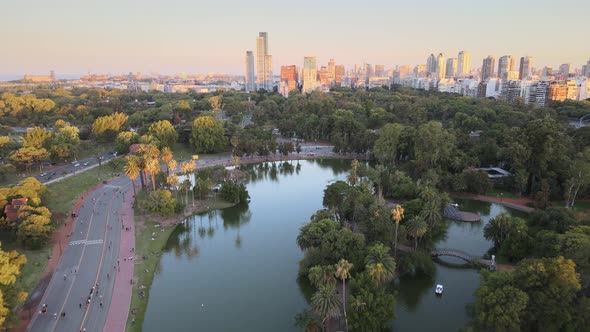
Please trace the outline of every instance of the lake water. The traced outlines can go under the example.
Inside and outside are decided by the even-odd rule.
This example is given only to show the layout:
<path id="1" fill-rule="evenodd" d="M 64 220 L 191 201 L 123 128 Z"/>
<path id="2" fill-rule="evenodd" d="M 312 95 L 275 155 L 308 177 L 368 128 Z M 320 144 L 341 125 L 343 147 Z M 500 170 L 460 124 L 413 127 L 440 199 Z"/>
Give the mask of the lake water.
<path id="1" fill-rule="evenodd" d="M 153 282 L 143 326 L 143 331 L 297 331 L 294 325 L 294 316 L 308 306 L 303 294 L 304 290 L 297 282 L 298 262 L 304 256 L 295 243 L 299 229 L 313 213 L 322 207 L 323 190 L 330 182 L 345 179 L 351 161 L 325 160 L 244 166 L 253 176 L 247 187 L 252 200 L 248 206 L 238 206 L 191 217 L 174 231 L 162 255 L 160 265 Z M 435 278 L 421 276 L 397 280 L 395 284 L 397 292 L 396 320 L 391 324 L 394 329 L 400 331 L 455 331 L 467 322 L 465 305 L 473 300 L 473 292 L 480 282 L 477 270 L 454 267 L 445 263 L 461 263 L 445 258 L 444 262 L 438 263 Z M 484 254 L 492 244 L 483 239 L 482 229 L 486 220 L 504 210 L 502 206 L 470 201 L 461 202 L 464 210 L 480 212 L 484 221 L 476 224 L 449 222 L 446 233 L 436 246 L 454 248 L 477 254 Z M 433 288 L 436 283 L 445 284 L 445 295 L 436 298 Z"/>

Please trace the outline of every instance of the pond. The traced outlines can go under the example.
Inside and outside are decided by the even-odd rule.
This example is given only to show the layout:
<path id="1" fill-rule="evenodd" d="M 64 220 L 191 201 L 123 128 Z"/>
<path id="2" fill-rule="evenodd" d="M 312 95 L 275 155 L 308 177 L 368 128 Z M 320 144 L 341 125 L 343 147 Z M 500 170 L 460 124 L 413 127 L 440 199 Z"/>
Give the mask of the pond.
<path id="1" fill-rule="evenodd" d="M 322 208 L 323 190 L 331 182 L 345 179 L 350 163 L 345 160 L 308 160 L 243 166 L 253 176 L 247 186 L 251 199 L 250 204 L 193 216 L 173 232 L 164 251 L 152 285 L 143 327 L 143 331 L 298 331 L 294 324 L 294 316 L 308 306 L 303 293 L 305 288 L 297 283 L 298 262 L 304 256 L 295 243 L 299 229 L 315 211 Z M 446 258 L 437 265 L 436 277 L 431 278 L 420 276 L 396 281 L 397 298 L 396 319 L 391 326 L 400 331 L 452 331 L 462 327 L 468 318 L 464 306 L 473 300 L 472 293 L 480 282 L 477 270 L 459 268 L 446 263 L 458 263 Z M 470 201 L 458 201 L 465 210 L 480 212 L 484 221 L 476 224 L 449 222 L 447 231 L 436 245 L 482 254 L 492 245 L 482 238 L 482 228 L 486 220 L 504 210 L 502 206 Z M 445 294 L 439 298 L 435 297 L 433 288 L 436 283 L 445 284 Z"/>

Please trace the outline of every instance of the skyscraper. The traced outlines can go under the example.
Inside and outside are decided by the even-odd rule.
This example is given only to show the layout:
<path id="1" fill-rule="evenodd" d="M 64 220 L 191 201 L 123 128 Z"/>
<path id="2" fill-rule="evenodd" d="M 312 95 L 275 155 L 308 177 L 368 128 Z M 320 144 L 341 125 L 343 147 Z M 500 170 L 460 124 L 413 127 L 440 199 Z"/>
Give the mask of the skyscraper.
<path id="1" fill-rule="evenodd" d="M 257 53 L 256 55 L 257 59 L 256 64 L 257 66 L 256 71 L 257 75 L 256 80 L 259 89 L 272 90 L 272 56 L 268 54 L 268 36 L 267 32 L 260 32 L 257 38 Z"/>
<path id="2" fill-rule="evenodd" d="M 298 83 L 298 78 L 297 67 L 294 65 L 290 65 L 288 66 L 281 66 L 281 82 L 285 83 L 287 87 L 287 92 L 297 89 Z"/>
<path id="3" fill-rule="evenodd" d="M 458 54 L 457 76 L 458 77 L 463 77 L 468 76 L 471 70 L 471 60 L 470 53 L 466 51 L 460 51 Z"/>
<path id="4" fill-rule="evenodd" d="M 375 76 L 380 77 L 382 77 L 386 74 L 385 73 L 384 65 L 380 64 L 376 64 L 375 67 Z"/>
<path id="5" fill-rule="evenodd" d="M 444 56 L 442 53 L 439 53 L 438 57 L 437 55 L 437 60 L 436 65 L 437 63 L 436 72 L 436 76 L 439 80 L 444 78 L 445 77 L 446 69 L 446 64 Z"/>
<path id="6" fill-rule="evenodd" d="M 561 64 L 559 68 L 559 72 L 563 75 L 567 75 L 566 76 L 571 72 L 571 64 L 569 63 L 563 63 L 565 64 Z"/>
<path id="7" fill-rule="evenodd" d="M 317 81 L 317 58 L 314 56 L 304 56 L 303 79 L 303 92 L 308 93 L 314 90 L 318 86 Z"/>
<path id="8" fill-rule="evenodd" d="M 249 92 L 257 90 L 256 89 L 255 85 L 254 62 L 254 58 L 253 53 L 252 51 L 248 51 L 246 52 L 245 63 L 245 91 Z"/>
<path id="9" fill-rule="evenodd" d="M 495 63 L 495 59 L 493 56 L 489 55 L 488 57 L 483 60 L 482 69 L 482 73 L 481 77 L 482 81 L 485 81 L 496 76 L 494 74 Z"/>
<path id="10" fill-rule="evenodd" d="M 329 60 L 328 65 L 328 69 L 330 74 L 330 78 L 332 82 L 332 84 L 334 84 L 335 76 L 335 62 L 333 58 Z"/>
<path id="11" fill-rule="evenodd" d="M 513 59 L 511 55 L 507 55 L 500 57 L 498 63 L 498 77 L 505 80 L 508 79 L 508 74 L 509 72 L 514 70 L 514 63 Z"/>
<path id="12" fill-rule="evenodd" d="M 340 86 L 342 84 L 345 74 L 345 69 L 344 65 L 335 65 L 335 78 L 334 83 L 338 86 Z"/>
<path id="13" fill-rule="evenodd" d="M 534 59 L 530 56 L 525 56 L 520 58 L 519 77 L 520 80 L 522 80 L 532 76 L 532 59 Z"/>
<path id="14" fill-rule="evenodd" d="M 445 76 L 446 78 L 450 78 L 454 77 L 457 70 L 458 59 L 456 58 L 448 58 L 446 64 L 446 71 Z"/>
<path id="15" fill-rule="evenodd" d="M 427 76 L 432 77 L 430 76 L 434 77 L 436 75 L 437 61 L 435 56 L 434 55 L 434 54 L 432 54 L 428 57 L 426 67 Z"/>

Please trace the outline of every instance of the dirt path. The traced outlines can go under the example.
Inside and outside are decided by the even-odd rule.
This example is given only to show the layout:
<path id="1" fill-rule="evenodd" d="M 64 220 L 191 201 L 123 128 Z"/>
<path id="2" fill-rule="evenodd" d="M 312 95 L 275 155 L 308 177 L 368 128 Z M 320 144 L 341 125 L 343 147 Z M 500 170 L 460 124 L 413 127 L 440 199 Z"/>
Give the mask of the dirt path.
<path id="1" fill-rule="evenodd" d="M 121 232 L 121 238 L 119 244 L 119 254 L 122 264 L 120 264 L 120 270 L 116 275 L 114 284 L 112 301 L 110 305 L 106 323 L 103 329 L 104 332 L 119 331 L 125 331 L 131 300 L 133 284 L 129 281 L 133 280 L 134 266 L 135 259 L 131 260 L 123 260 L 124 257 L 135 256 L 135 253 L 129 250 L 135 247 L 135 228 L 133 204 L 134 199 L 132 190 L 128 190 L 124 197 L 121 214 L 124 226 L 130 230 Z"/>
<path id="2" fill-rule="evenodd" d="M 79 197 L 73 205 L 70 214 L 66 218 L 62 226 L 53 232 L 51 239 L 52 247 L 52 253 L 48 261 L 47 266 L 39 283 L 31 293 L 18 314 L 20 321 L 19 325 L 11 329 L 11 331 L 19 332 L 24 331 L 29 323 L 32 316 L 32 312 L 38 307 L 45 291 L 49 284 L 52 275 L 65 249 L 69 242 L 69 238 L 74 224 L 74 219 L 72 213 L 78 214 L 80 208 L 86 196 L 102 186 L 104 184 L 98 184 L 87 191 Z"/>

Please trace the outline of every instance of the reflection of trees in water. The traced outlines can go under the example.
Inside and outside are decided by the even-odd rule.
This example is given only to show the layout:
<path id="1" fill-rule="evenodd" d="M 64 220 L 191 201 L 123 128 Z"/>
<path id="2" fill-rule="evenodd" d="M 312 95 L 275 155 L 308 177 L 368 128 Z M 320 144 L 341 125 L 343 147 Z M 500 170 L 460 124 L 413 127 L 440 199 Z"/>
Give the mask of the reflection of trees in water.
<path id="1" fill-rule="evenodd" d="M 232 207 L 220 210 L 220 214 L 223 222 L 224 229 L 233 228 L 237 228 L 241 225 L 249 222 L 251 218 L 251 212 L 248 204 L 239 204 Z"/>
<path id="2" fill-rule="evenodd" d="M 199 249 L 194 233 L 196 229 L 194 220 L 188 220 L 178 225 L 169 238 L 164 251 L 167 252 L 173 251 L 176 257 L 180 257 L 186 255 L 190 260 L 195 257 L 198 257 L 199 253 Z"/>
<path id="3" fill-rule="evenodd" d="M 295 172 L 295 167 L 289 161 L 285 161 L 279 164 L 279 171 L 281 175 L 293 175 Z"/>
<path id="4" fill-rule="evenodd" d="M 310 303 L 311 302 L 311 298 L 315 292 L 315 288 L 314 288 L 306 277 L 302 277 L 300 275 L 297 279 L 297 283 L 301 292 L 308 303 Z"/>
<path id="5" fill-rule="evenodd" d="M 433 291 L 434 281 L 432 278 L 423 274 L 416 274 L 418 275 L 399 278 L 395 283 L 394 288 L 397 292 L 396 298 L 405 304 L 409 312 L 414 312 L 420 303 L 423 296 L 432 293 L 429 295 L 435 296 Z"/>
<path id="6" fill-rule="evenodd" d="M 351 160 L 333 159 L 318 159 L 313 161 L 311 161 L 316 163 L 320 168 L 324 169 L 331 170 L 335 176 L 346 173 L 350 171 L 350 166 Z"/>

